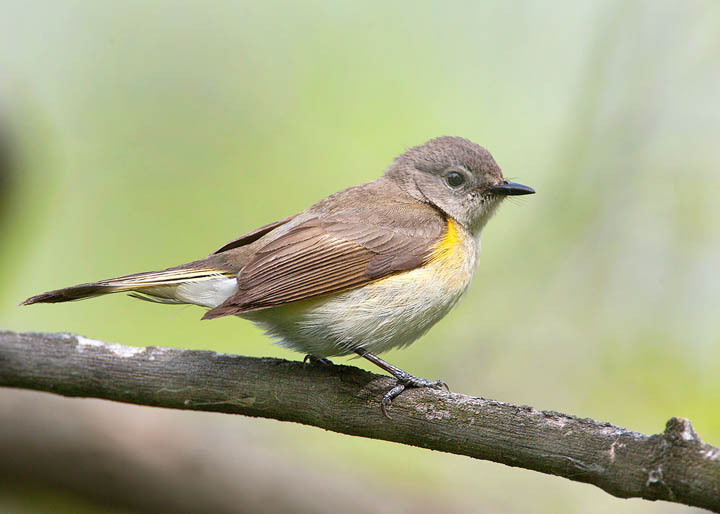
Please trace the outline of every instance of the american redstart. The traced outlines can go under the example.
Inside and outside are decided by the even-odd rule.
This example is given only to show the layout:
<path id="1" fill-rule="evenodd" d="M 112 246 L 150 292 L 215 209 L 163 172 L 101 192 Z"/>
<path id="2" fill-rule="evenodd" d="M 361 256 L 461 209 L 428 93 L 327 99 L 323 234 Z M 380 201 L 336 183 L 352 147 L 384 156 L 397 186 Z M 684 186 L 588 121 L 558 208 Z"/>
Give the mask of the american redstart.
<path id="1" fill-rule="evenodd" d="M 444 382 L 419 379 L 378 358 L 376 354 L 412 343 L 446 315 L 468 288 L 478 260 L 481 230 L 506 196 L 532 194 L 533 188 L 505 180 L 489 151 L 464 138 L 440 137 L 409 149 L 395 159 L 379 179 L 332 194 L 300 213 L 256 229 L 221 247 L 206 258 L 160 271 L 138 273 L 47 292 L 25 300 L 22 305 L 76 300 L 128 290 L 134 298 L 167 304 L 194 304 L 209 308 L 202 319 L 236 315 L 257 324 L 282 345 L 316 359 L 357 353 L 396 377 L 396 385 L 382 397 L 382 412 L 407 387 L 446 387 Z"/>

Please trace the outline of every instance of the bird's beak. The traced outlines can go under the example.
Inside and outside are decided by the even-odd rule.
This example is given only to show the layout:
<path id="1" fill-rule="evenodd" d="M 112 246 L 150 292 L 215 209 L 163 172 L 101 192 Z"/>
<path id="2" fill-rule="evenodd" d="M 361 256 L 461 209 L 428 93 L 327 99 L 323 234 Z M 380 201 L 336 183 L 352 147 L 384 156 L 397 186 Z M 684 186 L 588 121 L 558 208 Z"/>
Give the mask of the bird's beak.
<path id="1" fill-rule="evenodd" d="M 532 194 L 536 193 L 534 189 L 528 186 L 504 180 L 502 184 L 488 188 L 488 191 L 497 195 L 507 196 L 511 196 Z"/>

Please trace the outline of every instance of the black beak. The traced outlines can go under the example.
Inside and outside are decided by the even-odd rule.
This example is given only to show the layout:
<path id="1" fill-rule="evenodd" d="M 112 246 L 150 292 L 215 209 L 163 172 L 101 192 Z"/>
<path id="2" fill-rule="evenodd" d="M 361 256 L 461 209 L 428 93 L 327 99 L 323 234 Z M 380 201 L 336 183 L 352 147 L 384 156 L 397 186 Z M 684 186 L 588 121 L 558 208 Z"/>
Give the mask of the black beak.
<path id="1" fill-rule="evenodd" d="M 536 193 L 534 189 L 528 186 L 504 180 L 502 184 L 488 188 L 488 191 L 497 195 L 507 196 L 511 196 L 532 194 Z"/>

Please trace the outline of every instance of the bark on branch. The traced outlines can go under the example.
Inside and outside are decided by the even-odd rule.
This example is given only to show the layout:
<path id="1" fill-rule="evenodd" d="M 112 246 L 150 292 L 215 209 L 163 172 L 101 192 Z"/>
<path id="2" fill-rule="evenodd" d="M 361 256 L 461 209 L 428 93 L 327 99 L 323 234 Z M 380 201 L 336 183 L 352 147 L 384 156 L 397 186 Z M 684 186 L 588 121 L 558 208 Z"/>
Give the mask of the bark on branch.
<path id="1" fill-rule="evenodd" d="M 592 484 L 617 497 L 672 501 L 720 512 L 720 450 L 701 441 L 686 418 L 670 418 L 663 433 L 649 436 L 597 421 L 495 401 L 428 389 L 407 390 L 391 404 L 392 421 L 383 417 L 378 400 L 392 384 L 392 379 L 347 366 L 304 366 L 300 363 L 268 358 L 251 358 L 210 352 L 154 347 L 126 347 L 67 334 L 16 333 L 0 331 L 0 386 L 40 390 L 68 396 L 91 397 L 150 406 L 240 414 L 297 422 L 347 434 L 391 441 L 498 462 Z"/>

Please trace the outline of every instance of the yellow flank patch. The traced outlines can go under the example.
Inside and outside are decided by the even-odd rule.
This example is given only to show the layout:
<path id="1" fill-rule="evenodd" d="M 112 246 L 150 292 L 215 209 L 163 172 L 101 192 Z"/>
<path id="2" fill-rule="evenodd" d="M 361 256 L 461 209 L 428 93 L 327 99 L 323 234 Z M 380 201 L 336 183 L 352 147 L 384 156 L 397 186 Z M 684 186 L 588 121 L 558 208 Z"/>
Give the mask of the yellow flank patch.
<path id="1" fill-rule="evenodd" d="M 463 253 L 465 246 L 464 238 L 458 230 L 456 224 L 452 219 L 448 218 L 446 231 L 444 236 L 435 244 L 430 255 L 430 260 L 448 261 L 457 260 L 465 260 Z"/>
<path id="2" fill-rule="evenodd" d="M 452 219 L 448 219 L 446 232 L 442 239 L 437 242 L 433 248 L 428 263 L 423 267 L 431 272 L 434 280 L 442 289 L 464 291 L 471 280 L 475 259 L 475 250 L 465 233 Z"/>
<path id="3" fill-rule="evenodd" d="M 451 296 L 456 293 L 461 294 L 468 287 L 474 269 L 475 255 L 475 249 L 471 239 L 464 232 L 452 219 L 448 219 L 446 231 L 442 238 L 432 247 L 427 261 L 422 265 L 413 269 L 384 277 L 373 282 L 370 286 L 376 289 L 386 289 L 390 290 L 396 287 L 406 288 L 408 284 L 412 285 L 412 290 L 417 291 L 419 283 L 431 283 L 436 290 L 443 291 Z M 407 289 L 403 289 L 403 295 L 407 293 Z"/>

